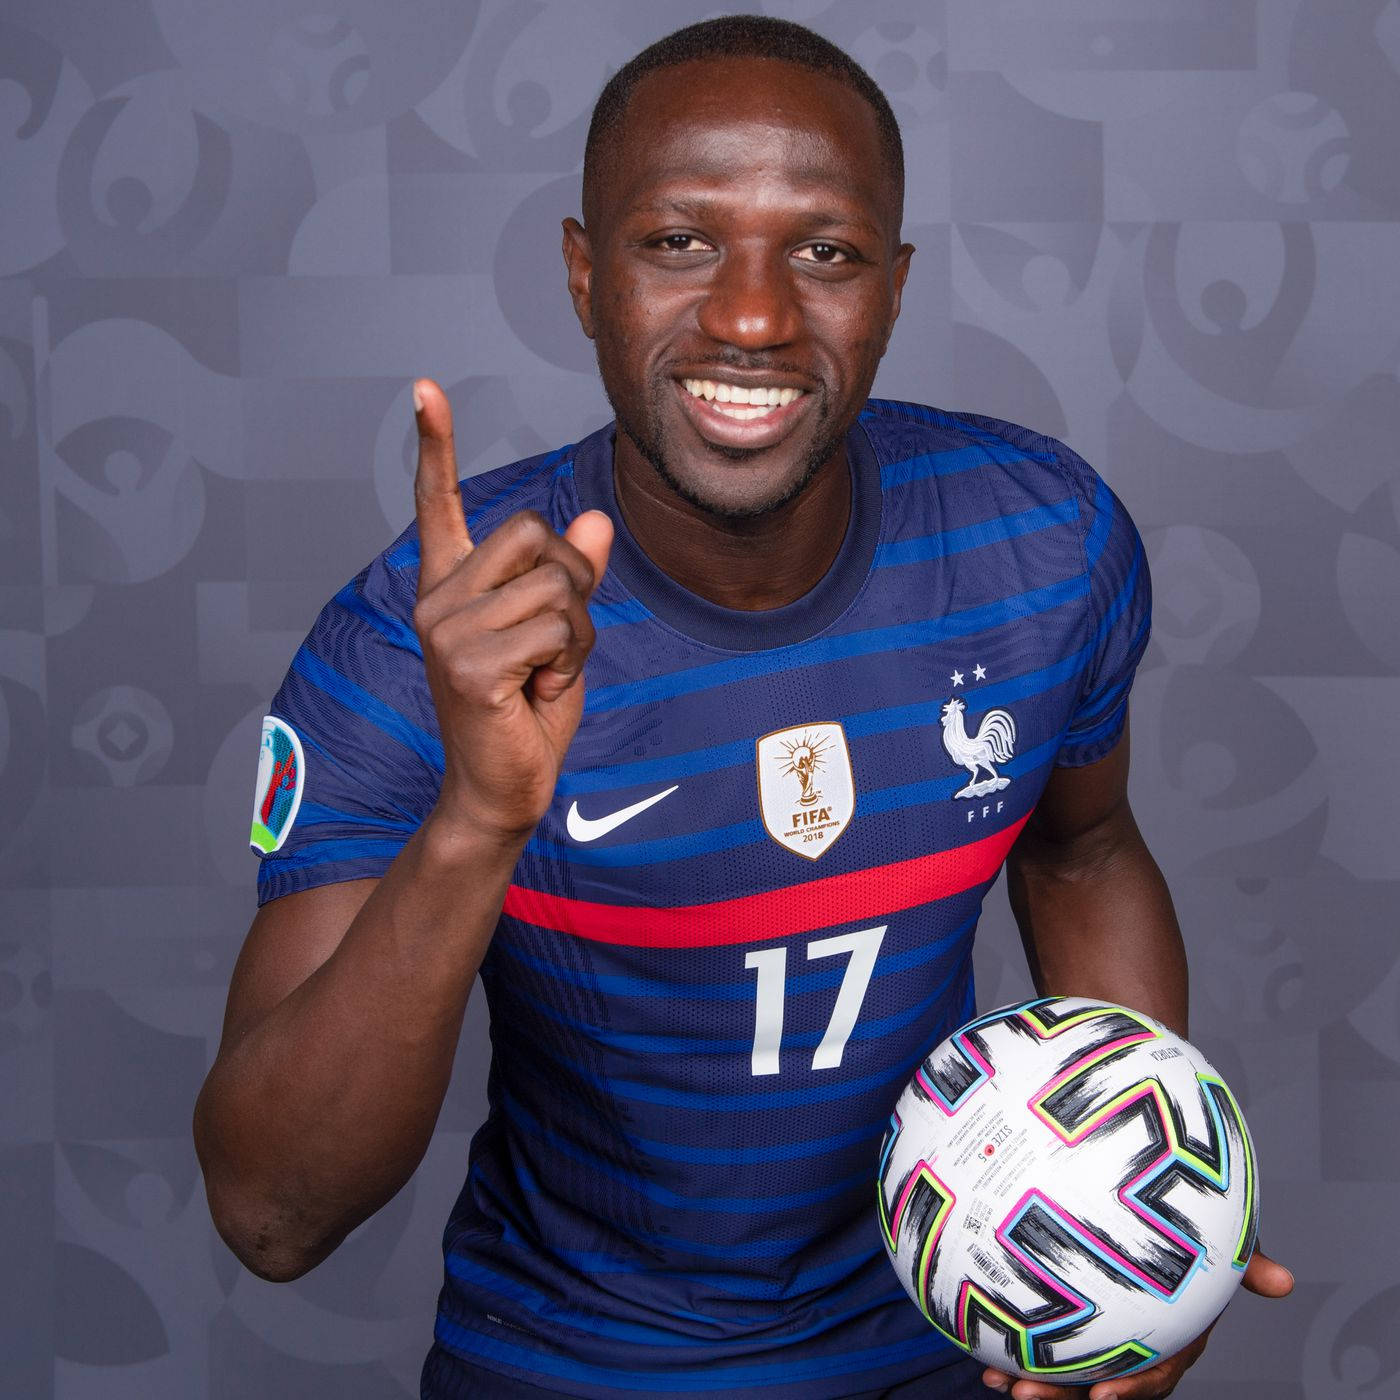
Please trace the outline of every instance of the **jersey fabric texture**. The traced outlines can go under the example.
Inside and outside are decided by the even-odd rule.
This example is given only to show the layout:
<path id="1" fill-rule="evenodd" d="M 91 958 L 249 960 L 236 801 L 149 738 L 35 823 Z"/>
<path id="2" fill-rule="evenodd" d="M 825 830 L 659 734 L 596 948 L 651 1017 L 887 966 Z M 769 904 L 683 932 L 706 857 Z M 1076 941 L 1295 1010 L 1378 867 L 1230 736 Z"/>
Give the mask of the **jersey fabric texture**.
<path id="1" fill-rule="evenodd" d="M 475 540 L 524 507 L 561 529 L 584 508 L 605 509 L 619 529 L 608 569 L 589 607 L 598 636 L 585 668 L 585 710 L 550 807 L 521 856 L 481 975 L 491 1011 L 490 1109 L 444 1235 L 445 1274 L 424 1394 L 474 1394 L 453 1366 L 579 1397 L 698 1394 L 818 1400 L 877 1392 L 948 1367 L 949 1394 L 966 1384 L 966 1361 L 909 1303 L 884 1256 L 875 1208 L 878 1145 L 900 1091 L 927 1051 L 974 1013 L 971 948 L 982 899 L 1055 766 L 1089 764 L 1114 748 L 1149 627 L 1149 582 L 1140 538 L 1122 505 L 1083 460 L 1058 441 L 994 419 L 872 399 L 847 437 L 853 495 L 847 534 L 827 575 L 796 603 L 759 613 L 722 609 L 686 591 L 653 565 L 622 524 L 612 488 L 613 424 L 564 449 L 466 480 L 461 490 Z M 303 802 L 286 844 L 260 862 L 259 899 L 384 871 L 436 802 L 443 748 L 411 620 L 419 558 L 412 528 L 332 599 L 298 653 L 271 709 L 302 737 L 306 772 Z"/>
<path id="2" fill-rule="evenodd" d="M 424 1368 L 422 1396 L 469 1400 L 559 1400 L 559 1391 L 546 1389 L 494 1372 L 478 1370 L 452 1353 L 435 1345 Z M 984 1369 L 981 1363 L 967 1359 L 941 1368 L 931 1377 L 924 1375 L 902 1384 L 843 1397 L 843 1400 L 990 1400 L 990 1393 L 980 1378 Z"/>

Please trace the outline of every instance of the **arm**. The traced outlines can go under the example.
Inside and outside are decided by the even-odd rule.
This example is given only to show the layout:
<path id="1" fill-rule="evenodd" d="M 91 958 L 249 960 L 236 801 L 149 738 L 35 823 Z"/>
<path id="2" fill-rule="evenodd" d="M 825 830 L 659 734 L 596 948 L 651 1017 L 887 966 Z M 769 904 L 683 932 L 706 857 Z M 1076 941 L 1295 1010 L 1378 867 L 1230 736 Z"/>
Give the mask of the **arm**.
<path id="1" fill-rule="evenodd" d="M 1128 800 L 1129 742 L 1126 727 L 1122 739 L 1104 759 L 1078 768 L 1056 768 L 1007 861 L 1008 894 L 1038 992 L 1082 995 L 1124 1004 L 1155 1017 L 1184 1037 L 1188 1026 L 1187 967 L 1180 931 L 1168 888 L 1136 825 Z"/>
<path id="2" fill-rule="evenodd" d="M 1151 1015 L 1185 1037 L 1188 1029 L 1187 967 L 1180 931 L 1166 884 L 1137 827 L 1128 802 L 1129 741 L 1126 725 L 1121 739 L 1107 756 L 1083 767 L 1055 769 L 1041 799 L 1007 859 L 1008 891 L 1036 988 L 1043 994 L 1082 995 L 1125 1005 Z M 1148 1400 L 1169 1394 L 1205 1348 L 1208 1332 L 1179 1354 L 1134 1375 L 1073 1390 L 1038 1381 L 1018 1380 L 989 1367 L 983 1374 L 984 1383 L 1019 1400 L 1063 1400 L 1088 1393 L 1090 1400 Z M 1265 1296 L 1284 1297 L 1294 1285 L 1289 1271 L 1256 1250 L 1243 1278 L 1245 1288 Z"/>
<path id="3" fill-rule="evenodd" d="M 421 565 L 414 622 L 443 742 L 444 770 L 438 803 L 380 880 L 356 880 L 285 896 L 266 905 L 252 925 L 232 980 L 220 1050 L 195 1106 L 194 1134 L 213 1216 L 223 1238 L 250 1269 L 268 1279 L 290 1279 L 308 1270 L 400 1189 L 422 1158 L 445 1094 L 468 994 L 497 922 L 518 855 L 550 801 L 563 758 L 582 713 L 581 669 L 594 639 L 585 601 L 606 567 L 612 525 L 597 512 L 585 512 L 559 537 L 539 517 L 522 512 L 502 524 L 479 548 L 471 541 L 462 509 L 447 400 L 422 380 L 416 487 Z"/>
<path id="4" fill-rule="evenodd" d="M 353 1228 L 393 1197 L 412 1174 L 425 1151 L 444 1098 L 469 991 L 495 925 L 516 858 L 512 846 L 453 831 L 431 818 L 410 841 L 382 880 L 349 881 L 289 895 L 266 904 L 252 924 L 231 981 L 221 1047 L 196 1104 L 194 1130 L 212 1216 L 229 1247 L 255 1274 L 278 1281 L 296 1278 L 328 1255 Z"/>

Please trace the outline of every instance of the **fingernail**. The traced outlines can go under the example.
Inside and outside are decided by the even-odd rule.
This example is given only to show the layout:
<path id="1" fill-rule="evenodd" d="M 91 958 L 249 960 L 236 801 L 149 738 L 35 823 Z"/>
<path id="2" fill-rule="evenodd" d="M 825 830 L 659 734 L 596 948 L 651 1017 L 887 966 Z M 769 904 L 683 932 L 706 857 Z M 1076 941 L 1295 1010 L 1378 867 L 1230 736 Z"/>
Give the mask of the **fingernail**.
<path id="1" fill-rule="evenodd" d="M 414 408 L 415 412 L 420 412 L 423 406 L 423 400 L 416 381 L 415 381 L 412 387 L 412 395 Z"/>

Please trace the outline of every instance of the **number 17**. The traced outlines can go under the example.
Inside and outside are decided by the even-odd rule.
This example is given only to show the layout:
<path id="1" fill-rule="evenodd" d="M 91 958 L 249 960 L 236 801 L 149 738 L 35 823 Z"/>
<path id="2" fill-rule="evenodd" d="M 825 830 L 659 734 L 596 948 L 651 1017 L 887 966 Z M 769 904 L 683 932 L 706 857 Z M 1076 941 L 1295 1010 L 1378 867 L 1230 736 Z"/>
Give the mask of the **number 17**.
<path id="1" fill-rule="evenodd" d="M 855 1026 L 887 925 L 815 940 L 807 945 L 808 961 L 846 953 L 849 957 L 829 1023 L 812 1060 L 812 1070 L 839 1067 L 844 1047 Z M 787 947 L 749 952 L 744 966 L 757 972 L 755 1027 L 751 1063 L 754 1076 L 779 1073 L 779 1054 L 783 1028 Z"/>

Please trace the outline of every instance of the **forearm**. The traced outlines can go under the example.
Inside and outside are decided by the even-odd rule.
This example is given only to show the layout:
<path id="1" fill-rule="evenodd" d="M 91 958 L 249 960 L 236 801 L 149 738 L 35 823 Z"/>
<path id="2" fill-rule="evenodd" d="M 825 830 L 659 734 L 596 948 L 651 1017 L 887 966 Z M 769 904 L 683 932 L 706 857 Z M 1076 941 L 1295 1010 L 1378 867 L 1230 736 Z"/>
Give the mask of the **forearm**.
<path id="1" fill-rule="evenodd" d="M 411 1175 L 427 1146 L 447 1088 L 468 995 L 495 926 L 514 864 L 515 851 L 430 824 L 420 829 L 372 892 L 333 953 L 294 990 L 220 1051 L 196 1106 L 195 1131 L 213 1213 L 225 1238 L 250 1268 L 266 1277 L 291 1278 L 320 1262 L 348 1232 L 392 1197 Z"/>
<path id="2" fill-rule="evenodd" d="M 1172 901 L 1165 880 L 1126 809 L 1111 825 L 1069 848 L 1025 834 L 1008 864 L 1008 892 L 1037 989 L 1043 993 L 1083 995 L 1130 1006 L 1155 1017 L 1184 1036 L 1188 1029 L 1188 980 L 1185 953 Z"/>

